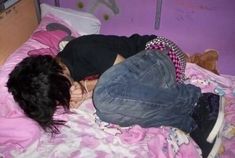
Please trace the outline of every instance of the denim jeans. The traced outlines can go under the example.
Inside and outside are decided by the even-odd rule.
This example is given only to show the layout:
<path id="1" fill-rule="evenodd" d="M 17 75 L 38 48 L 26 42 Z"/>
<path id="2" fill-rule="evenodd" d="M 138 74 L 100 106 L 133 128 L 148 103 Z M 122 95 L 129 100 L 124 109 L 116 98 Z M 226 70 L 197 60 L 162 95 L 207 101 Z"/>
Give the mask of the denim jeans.
<path id="1" fill-rule="evenodd" d="M 190 132 L 195 123 L 191 116 L 194 106 L 198 100 L 198 99 L 201 94 L 201 89 L 189 84 L 176 83 L 175 74 L 175 69 L 169 57 L 164 52 L 160 54 L 159 50 L 145 50 L 127 59 L 121 63 L 113 66 L 102 74 L 95 88 L 93 95 L 93 100 L 96 110 L 96 112 L 100 119 L 107 122 L 117 124 L 121 126 L 128 126 L 137 124 L 143 127 L 158 127 L 162 125 L 167 126 L 172 126 L 180 129 L 186 132 Z"/>

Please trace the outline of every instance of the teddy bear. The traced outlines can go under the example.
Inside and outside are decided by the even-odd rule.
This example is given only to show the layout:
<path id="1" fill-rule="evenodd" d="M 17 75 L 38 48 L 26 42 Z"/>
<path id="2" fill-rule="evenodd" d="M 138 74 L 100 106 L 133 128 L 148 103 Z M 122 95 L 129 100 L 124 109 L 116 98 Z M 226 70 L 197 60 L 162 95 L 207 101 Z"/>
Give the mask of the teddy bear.
<path id="1" fill-rule="evenodd" d="M 208 70 L 218 75 L 219 75 L 218 66 L 217 68 L 217 63 L 219 55 L 218 51 L 217 51 L 213 49 L 208 49 L 203 52 L 201 53 L 196 53 L 191 55 L 187 54 L 186 55 L 186 61 L 190 63 L 194 63 L 199 66 Z"/>

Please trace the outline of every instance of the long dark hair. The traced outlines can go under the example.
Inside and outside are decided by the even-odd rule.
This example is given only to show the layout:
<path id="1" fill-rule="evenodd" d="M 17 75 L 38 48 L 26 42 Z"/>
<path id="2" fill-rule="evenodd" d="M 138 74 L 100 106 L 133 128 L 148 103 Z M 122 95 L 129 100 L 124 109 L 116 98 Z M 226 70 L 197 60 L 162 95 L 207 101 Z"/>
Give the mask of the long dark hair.
<path id="1" fill-rule="evenodd" d="M 39 123 L 39 124 L 45 131 L 55 133 L 60 133 L 56 125 L 64 125 L 66 121 L 60 120 L 54 120 L 53 116 L 57 108 L 62 107 L 67 113 L 69 110 L 70 93 L 69 91 L 71 84 L 69 80 L 63 75 L 63 69 L 56 61 L 52 56 L 46 55 L 36 55 L 34 56 L 27 57 L 20 62 L 9 75 L 9 79 L 7 83 L 8 91 L 11 92 L 15 100 L 24 111 L 26 115 Z"/>

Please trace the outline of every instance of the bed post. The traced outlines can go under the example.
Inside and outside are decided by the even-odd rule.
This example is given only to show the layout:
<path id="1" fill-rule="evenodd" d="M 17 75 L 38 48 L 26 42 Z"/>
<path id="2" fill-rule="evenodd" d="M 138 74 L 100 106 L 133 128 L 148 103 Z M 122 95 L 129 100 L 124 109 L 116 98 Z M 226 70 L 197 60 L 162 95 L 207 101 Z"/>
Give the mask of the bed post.
<path id="1" fill-rule="evenodd" d="M 41 18 L 40 14 L 41 16 L 40 4 L 38 0 L 34 0 L 35 5 L 36 15 L 39 23 L 41 19 Z"/>
<path id="2" fill-rule="evenodd" d="M 55 6 L 60 7 L 60 1 L 58 0 L 54 0 L 54 2 Z"/>
<path id="3" fill-rule="evenodd" d="M 156 8 L 155 23 L 155 29 L 159 29 L 160 27 L 161 12 L 162 4 L 162 0 L 157 0 L 156 3 L 157 1 Z"/>

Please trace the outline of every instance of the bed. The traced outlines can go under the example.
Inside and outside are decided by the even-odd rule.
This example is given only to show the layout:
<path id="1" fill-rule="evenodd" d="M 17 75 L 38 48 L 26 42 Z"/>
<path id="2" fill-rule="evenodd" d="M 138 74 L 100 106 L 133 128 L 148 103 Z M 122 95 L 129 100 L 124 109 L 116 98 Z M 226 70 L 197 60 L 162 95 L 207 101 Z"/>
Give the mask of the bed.
<path id="1" fill-rule="evenodd" d="M 0 119 L 0 158 L 13 158 L 11 157 L 24 158 L 30 157 L 37 158 L 80 158 L 111 157 L 132 158 L 136 157 L 183 158 L 196 158 L 201 157 L 201 151 L 197 144 L 186 134 L 176 128 L 163 126 L 158 128 L 142 128 L 137 125 L 129 127 L 121 127 L 101 121 L 96 115 L 92 102 L 90 99 L 84 101 L 78 109 L 72 109 L 73 113 L 69 114 L 63 114 L 57 111 L 55 117 L 61 118 L 67 121 L 66 126 L 60 127 L 61 133 L 53 136 L 45 132 L 33 121 L 25 116 L 23 112 L 14 101 L 11 95 L 9 94 L 5 85 L 9 74 L 16 64 L 22 60 L 26 56 L 37 53 L 55 55 L 61 48 L 60 42 L 69 39 L 87 34 L 98 34 L 101 26 L 100 21 L 93 15 L 68 9 L 54 7 L 44 4 L 39 5 L 36 0 L 19 0 L 17 3 L 0 13 L 0 41 L 1 45 L 0 54 Z M 235 76 L 223 75 L 217 75 L 194 64 L 188 63 L 186 69 L 186 74 L 187 82 L 199 86 L 205 92 L 212 92 L 224 97 L 223 101 L 225 116 L 222 130 L 220 130 L 218 136 L 219 145 L 214 148 L 213 153 L 208 157 L 215 157 L 228 158 L 235 157 L 235 151 L 233 150 L 235 145 Z"/>

